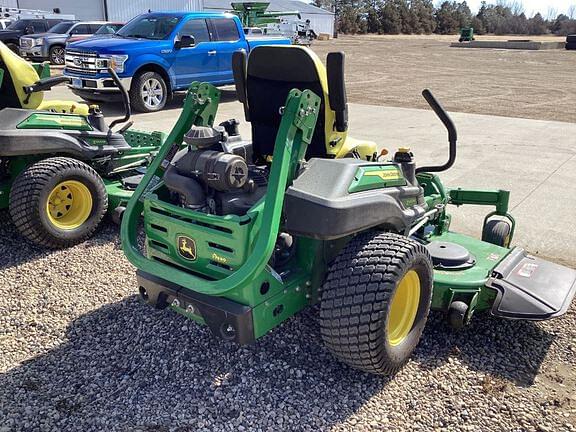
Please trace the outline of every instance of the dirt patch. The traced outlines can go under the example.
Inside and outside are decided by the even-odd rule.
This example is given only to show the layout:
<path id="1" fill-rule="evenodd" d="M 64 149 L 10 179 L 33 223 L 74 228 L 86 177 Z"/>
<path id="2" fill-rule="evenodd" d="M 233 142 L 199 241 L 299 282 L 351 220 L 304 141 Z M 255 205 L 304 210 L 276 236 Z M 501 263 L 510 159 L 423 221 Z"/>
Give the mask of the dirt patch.
<path id="1" fill-rule="evenodd" d="M 316 42 L 312 48 L 324 59 L 329 51 L 344 51 L 347 57 L 347 81 L 349 101 L 359 103 L 425 109 L 427 105 L 420 93 L 423 88 L 430 88 L 449 111 L 571 122 L 576 122 L 576 94 L 572 91 L 576 86 L 576 75 L 574 71 L 576 52 L 563 50 L 534 51 L 450 48 L 449 43 L 455 40 L 453 36 L 344 36 L 325 42 Z M 531 39 L 546 41 L 562 41 L 562 38 L 545 37 Z M 515 39 L 512 37 L 485 37 L 485 39 Z"/>

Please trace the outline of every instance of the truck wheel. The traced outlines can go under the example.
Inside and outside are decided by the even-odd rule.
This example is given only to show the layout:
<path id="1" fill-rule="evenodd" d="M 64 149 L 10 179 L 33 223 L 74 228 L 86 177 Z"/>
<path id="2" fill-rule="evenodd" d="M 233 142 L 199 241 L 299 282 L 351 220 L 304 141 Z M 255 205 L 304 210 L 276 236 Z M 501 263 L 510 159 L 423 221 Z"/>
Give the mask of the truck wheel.
<path id="1" fill-rule="evenodd" d="M 337 358 L 352 367 L 374 374 L 393 374 L 407 362 L 419 341 L 425 325 L 430 308 L 432 292 L 433 272 L 431 257 L 423 245 L 398 234 L 368 232 L 359 235 L 350 242 L 336 258 L 330 267 L 321 293 L 320 312 L 321 335 L 328 350 Z"/>
<path id="2" fill-rule="evenodd" d="M 64 65 L 65 61 L 65 48 L 62 46 L 54 46 L 50 48 L 49 53 L 50 63 L 54 65 Z"/>
<path id="3" fill-rule="evenodd" d="M 134 79 L 130 91 L 130 100 L 135 110 L 141 112 L 155 112 L 164 108 L 167 100 L 168 93 L 167 86 L 162 76 L 155 72 L 145 72 L 138 74 Z"/>
<path id="4" fill-rule="evenodd" d="M 483 229 L 482 236 L 482 241 L 483 241 L 499 246 L 508 248 L 510 244 L 510 235 L 511 229 L 510 225 L 506 221 L 493 219 L 487 222 Z"/>
<path id="5" fill-rule="evenodd" d="M 63 248 L 72 246 L 85 240 L 93 234 L 106 213 L 108 202 L 105 186 L 99 175 L 89 166 L 78 160 L 62 157 L 55 157 L 40 161 L 30 166 L 17 176 L 11 189 L 9 200 L 9 211 L 14 224 L 24 237 L 37 244 L 51 248 Z"/>
<path id="6" fill-rule="evenodd" d="M 7 43 L 6 46 L 12 51 L 17 54 L 19 54 L 19 46 L 17 44 L 11 43 Z"/>

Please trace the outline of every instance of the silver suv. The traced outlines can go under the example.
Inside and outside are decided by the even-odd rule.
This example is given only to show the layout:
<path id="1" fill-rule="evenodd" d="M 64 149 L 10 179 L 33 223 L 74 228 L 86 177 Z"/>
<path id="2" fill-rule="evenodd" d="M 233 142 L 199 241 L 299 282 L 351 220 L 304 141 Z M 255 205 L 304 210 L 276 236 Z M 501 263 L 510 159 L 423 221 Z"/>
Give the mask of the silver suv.
<path id="1" fill-rule="evenodd" d="M 113 32 L 121 26 L 120 24 L 104 22 L 88 22 L 64 21 L 51 28 L 45 33 L 33 34 L 22 36 L 19 40 L 20 56 L 37 61 L 49 60 L 53 65 L 63 65 L 65 62 L 65 48 L 67 43 L 84 39 L 92 36 L 96 33 L 103 27 Z"/>

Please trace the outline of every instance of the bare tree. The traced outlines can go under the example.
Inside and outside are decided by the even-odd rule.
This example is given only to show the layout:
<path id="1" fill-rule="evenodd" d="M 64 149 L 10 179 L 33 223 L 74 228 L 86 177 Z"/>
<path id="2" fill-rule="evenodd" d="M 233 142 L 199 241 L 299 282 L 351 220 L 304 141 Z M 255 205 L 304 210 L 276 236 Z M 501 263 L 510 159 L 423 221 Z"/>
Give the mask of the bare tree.
<path id="1" fill-rule="evenodd" d="M 546 20 L 551 21 L 555 19 L 557 17 L 558 13 L 556 8 L 552 7 L 548 7 L 547 12 Z"/>
<path id="2" fill-rule="evenodd" d="M 570 19 L 575 19 L 576 17 L 576 3 L 572 4 L 571 4 L 568 9 L 567 14 Z"/>
<path id="3" fill-rule="evenodd" d="M 513 15 L 519 15 L 525 12 L 525 8 L 523 2 L 519 0 L 513 0 L 509 1 L 504 3 L 507 3 L 503 6 L 507 6 L 511 11 Z"/>

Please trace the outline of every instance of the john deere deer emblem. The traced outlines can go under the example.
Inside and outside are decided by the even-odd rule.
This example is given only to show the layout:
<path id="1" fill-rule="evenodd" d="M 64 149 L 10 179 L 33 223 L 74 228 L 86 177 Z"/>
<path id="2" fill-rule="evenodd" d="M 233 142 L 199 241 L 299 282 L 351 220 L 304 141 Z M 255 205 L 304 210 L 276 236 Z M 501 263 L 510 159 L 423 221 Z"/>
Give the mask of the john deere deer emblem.
<path id="1" fill-rule="evenodd" d="M 196 252 L 196 245 L 194 240 L 186 236 L 178 236 L 177 243 L 178 241 L 178 252 L 180 256 L 187 260 L 193 261 L 197 259 Z"/>

